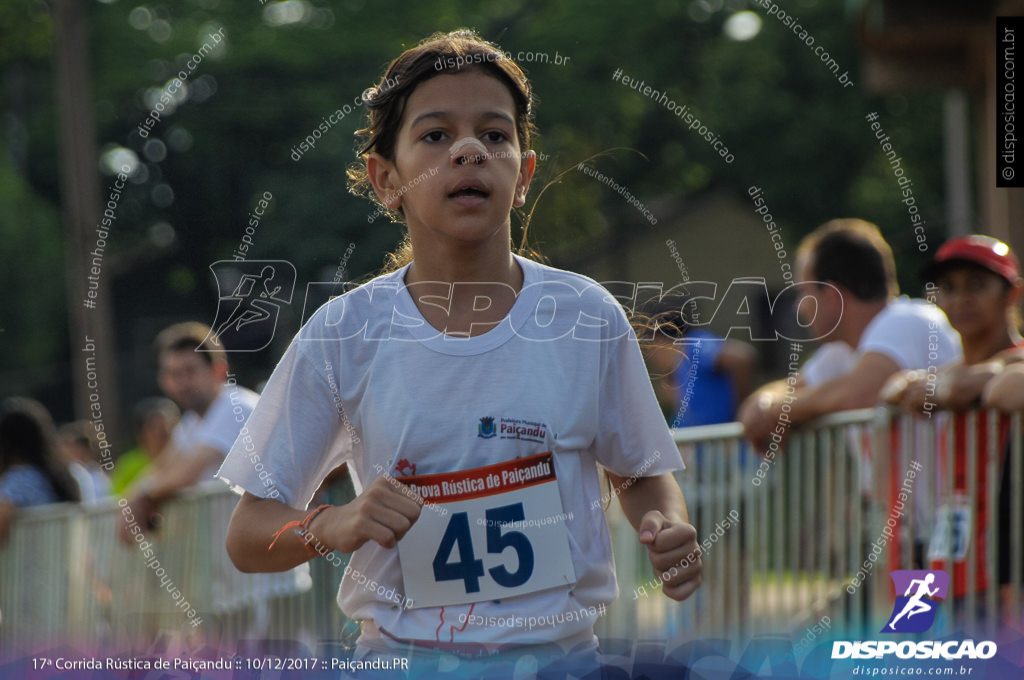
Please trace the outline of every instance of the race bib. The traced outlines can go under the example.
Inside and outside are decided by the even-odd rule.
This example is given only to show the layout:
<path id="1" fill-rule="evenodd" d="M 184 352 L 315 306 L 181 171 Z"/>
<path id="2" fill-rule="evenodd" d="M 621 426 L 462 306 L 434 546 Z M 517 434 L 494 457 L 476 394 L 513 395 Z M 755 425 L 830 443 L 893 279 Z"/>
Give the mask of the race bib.
<path id="1" fill-rule="evenodd" d="M 455 605 L 502 599 L 575 583 L 575 578 L 563 511 L 551 451 L 503 463 L 463 471 L 396 478 L 422 496 L 426 502 L 417 522 L 398 544 L 406 598 L 412 601 L 411 608 Z"/>
<path id="2" fill-rule="evenodd" d="M 929 559 L 934 560 L 943 560 L 952 556 L 955 561 L 963 560 L 970 545 L 972 525 L 972 507 L 966 499 L 957 499 L 954 503 L 941 505 L 937 512 L 935 527 L 929 549 Z"/>

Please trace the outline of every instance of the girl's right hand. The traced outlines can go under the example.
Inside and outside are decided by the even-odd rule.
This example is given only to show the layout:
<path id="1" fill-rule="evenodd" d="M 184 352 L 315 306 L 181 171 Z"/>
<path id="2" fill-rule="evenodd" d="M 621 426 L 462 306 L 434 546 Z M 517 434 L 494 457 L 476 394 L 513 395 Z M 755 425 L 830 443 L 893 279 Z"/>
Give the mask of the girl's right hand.
<path id="1" fill-rule="evenodd" d="M 309 528 L 313 536 L 330 547 L 345 553 L 351 553 L 372 539 L 385 548 L 393 548 L 419 518 L 423 501 L 409 487 L 391 478 L 379 477 L 352 502 L 325 510 L 315 517 Z"/>

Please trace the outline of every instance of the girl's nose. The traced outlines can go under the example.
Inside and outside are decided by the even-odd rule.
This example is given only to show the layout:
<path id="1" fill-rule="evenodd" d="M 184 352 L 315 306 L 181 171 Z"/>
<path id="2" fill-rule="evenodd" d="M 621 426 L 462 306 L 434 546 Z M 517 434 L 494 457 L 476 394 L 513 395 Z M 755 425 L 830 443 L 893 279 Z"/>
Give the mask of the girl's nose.
<path id="1" fill-rule="evenodd" d="M 465 137 L 454 142 L 450 149 L 450 154 L 452 165 L 457 166 L 469 163 L 480 165 L 486 163 L 488 153 L 486 147 L 477 139 L 473 137 Z"/>

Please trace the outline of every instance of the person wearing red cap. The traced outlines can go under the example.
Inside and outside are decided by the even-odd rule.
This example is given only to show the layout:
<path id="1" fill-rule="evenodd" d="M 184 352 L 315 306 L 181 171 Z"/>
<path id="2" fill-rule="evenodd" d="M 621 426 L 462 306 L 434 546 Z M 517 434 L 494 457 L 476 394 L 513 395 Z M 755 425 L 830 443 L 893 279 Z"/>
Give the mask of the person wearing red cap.
<path id="1" fill-rule="evenodd" d="M 893 377 L 883 390 L 884 400 L 912 412 L 921 412 L 928 400 L 937 408 L 959 410 L 977 408 L 987 383 L 1002 372 L 1006 365 L 1024 359 L 1017 307 L 1023 286 L 1017 258 L 1005 243 L 987 236 L 973 235 L 953 239 L 944 244 L 923 273 L 930 293 L 961 337 L 963 359 L 943 367 L 936 378 L 929 379 L 926 371 L 909 371 Z"/>
<path id="2" fill-rule="evenodd" d="M 969 486 L 968 410 L 981 407 L 986 386 L 1009 365 L 1024 361 L 1024 340 L 1019 331 L 1019 314 L 1017 309 L 1023 287 L 1018 260 L 1006 244 L 988 236 L 976 235 L 951 239 L 942 246 L 924 272 L 929 292 L 961 335 L 963 358 L 934 371 L 911 371 L 895 376 L 882 391 L 885 401 L 913 413 L 929 413 L 932 408 L 954 410 L 953 498 L 941 498 L 929 552 L 932 569 L 947 569 L 946 561 L 951 555 L 954 597 L 964 597 L 972 588 L 967 579 L 968 552 L 974 550 L 977 579 L 972 589 L 982 592 L 991 587 L 993 576 L 986 556 L 989 537 L 988 495 L 996 484 L 988 479 L 988 413 L 981 414 L 974 429 L 977 434 L 977 496 L 973 509 L 966 500 Z M 1000 456 L 1003 460 L 1010 421 L 1003 416 L 998 424 Z M 949 457 L 937 455 L 939 465 L 944 466 Z M 948 489 L 948 482 L 943 482 L 939 488 Z M 1003 530 L 1009 525 L 1001 520 Z"/>

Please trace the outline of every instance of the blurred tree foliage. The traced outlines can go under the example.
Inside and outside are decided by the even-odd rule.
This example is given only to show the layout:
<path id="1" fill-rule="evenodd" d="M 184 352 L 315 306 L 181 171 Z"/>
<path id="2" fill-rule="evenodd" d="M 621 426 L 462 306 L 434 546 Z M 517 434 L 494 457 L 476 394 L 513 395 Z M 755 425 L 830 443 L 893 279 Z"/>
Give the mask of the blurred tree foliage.
<path id="1" fill-rule="evenodd" d="M 306 281 L 330 280 L 349 244 L 356 244 L 346 268 L 351 278 L 375 271 L 402 231 L 382 218 L 368 222 L 374 206 L 346 192 L 344 170 L 353 160 L 353 133 L 362 123 L 361 110 L 347 115 L 296 163 L 290 153 L 327 116 L 349 103 L 380 77 L 389 60 L 433 31 L 472 26 L 511 53 L 541 52 L 570 59 L 564 64 L 522 62 L 539 96 L 537 150 L 550 157 L 540 167 L 536 188 L 586 157 L 617 146 L 643 153 L 617 152 L 593 162 L 643 200 L 669 195 L 685 200 L 719 188 L 743 197 L 751 184 L 762 187 L 774 215 L 793 240 L 828 218 L 857 215 L 878 222 L 900 255 L 903 283 L 910 288 L 918 264 L 911 228 L 893 177 L 863 116 L 877 110 L 912 179 L 934 243 L 941 240 L 941 92 L 869 98 L 859 86 L 859 61 L 850 20 L 834 2 L 804 0 L 787 5 L 857 84 L 844 89 L 813 51 L 774 18 L 762 15 L 761 31 L 749 41 L 730 40 L 722 30 L 731 15 L 750 8 L 744 0 L 661 0 L 641 5 L 601 0 L 589 3 L 507 3 L 292 0 L 262 4 L 257 0 L 109 0 L 91 5 L 90 22 L 94 101 L 101 154 L 134 153 L 143 165 L 121 203 L 109 246 L 121 352 L 136 358 L 151 329 L 185 315 L 210 321 L 217 304 L 208 265 L 232 257 L 260 193 L 272 192 L 272 207 L 259 223 L 248 258 L 289 259 L 298 268 L 298 300 Z M 58 167 L 50 8 L 44 0 L 0 6 L 0 66 L 3 70 L 7 154 L 0 154 L 0 229 L 4 237 L 3 277 L 26 302 L 9 303 L 0 314 L 4 352 L 0 374 L 16 367 L 38 370 L 63 363 L 67 351 L 60 262 Z M 625 224 L 608 217 L 621 213 L 618 195 L 572 171 L 543 195 L 530 230 L 537 242 L 586 252 L 610 229 L 649 228 L 640 216 Z M 143 139 L 137 132 L 158 93 L 212 33 L 223 26 L 226 39 L 189 74 L 187 96 Z M 731 165 L 667 108 L 610 78 L 619 68 L 684 104 L 718 135 L 736 158 Z M 298 326 L 295 318 L 277 338 L 283 343 Z M 238 357 L 265 366 L 269 358 Z M 103 175 L 104 192 L 114 179 Z"/>

